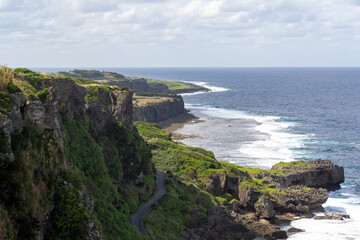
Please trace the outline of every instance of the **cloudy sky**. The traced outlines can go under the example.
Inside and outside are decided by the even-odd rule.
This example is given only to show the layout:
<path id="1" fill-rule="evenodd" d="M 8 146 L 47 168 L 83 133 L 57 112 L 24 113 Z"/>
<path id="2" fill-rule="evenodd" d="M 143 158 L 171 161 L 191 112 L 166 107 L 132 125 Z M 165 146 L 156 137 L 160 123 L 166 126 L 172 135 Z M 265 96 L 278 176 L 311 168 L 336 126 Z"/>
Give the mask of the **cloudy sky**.
<path id="1" fill-rule="evenodd" d="M 360 66 L 360 0 L 197 0 L 0 0 L 0 65 L 35 67 L 278 67 L 309 66 L 316 67 L 329 66 Z"/>

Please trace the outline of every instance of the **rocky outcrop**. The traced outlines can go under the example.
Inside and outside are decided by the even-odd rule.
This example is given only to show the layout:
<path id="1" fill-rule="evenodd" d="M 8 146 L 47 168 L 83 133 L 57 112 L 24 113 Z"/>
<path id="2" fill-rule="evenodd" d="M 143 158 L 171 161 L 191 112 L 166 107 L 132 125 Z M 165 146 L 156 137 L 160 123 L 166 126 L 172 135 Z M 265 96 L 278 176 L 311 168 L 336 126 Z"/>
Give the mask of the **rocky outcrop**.
<path id="1" fill-rule="evenodd" d="M 274 207 L 278 213 L 292 212 L 299 213 L 309 213 L 313 211 L 319 211 L 323 210 L 322 204 L 326 202 L 329 196 L 327 190 L 322 188 L 318 189 L 312 188 L 308 189 L 300 186 L 291 186 L 293 187 L 281 189 L 280 192 L 273 194 L 277 201 L 274 201 Z"/>
<path id="2" fill-rule="evenodd" d="M 9 96 L 10 108 L 4 110 L 6 111 L 6 115 L 0 114 L 0 139 L 1 143 L 0 152 L 0 166 L 5 165 L 9 162 L 14 161 L 14 156 L 11 150 L 11 135 L 16 132 L 21 132 L 23 127 L 23 121 L 21 112 L 21 108 L 25 106 L 26 99 L 22 92 L 11 94 Z"/>
<path id="3" fill-rule="evenodd" d="M 54 95 L 54 98 L 58 100 L 59 102 L 63 101 L 66 102 L 73 112 L 77 114 L 80 114 L 85 112 L 85 106 L 86 102 L 85 100 L 85 96 L 87 93 L 87 89 L 78 85 L 74 82 L 70 80 L 64 80 L 66 79 L 62 80 L 49 81 L 49 82 L 44 86 L 49 88 L 52 87 Z"/>
<path id="4" fill-rule="evenodd" d="M 276 213 L 274 207 L 268 196 L 262 195 L 258 201 L 256 202 L 255 207 L 256 215 L 262 218 L 266 218 L 269 219 L 274 218 L 274 217 Z"/>
<path id="5" fill-rule="evenodd" d="M 226 193 L 230 194 L 241 203 L 241 208 L 256 212 L 257 216 L 270 219 L 274 218 L 275 214 L 291 212 L 305 214 L 317 210 L 322 210 L 322 204 L 325 203 L 329 196 L 327 190 L 321 187 L 333 188 L 341 183 L 344 179 L 344 175 L 343 168 L 338 166 L 327 160 L 314 160 L 306 163 L 302 162 L 295 162 L 295 164 L 286 165 L 287 168 L 274 166 L 273 169 L 279 171 L 263 171 L 252 176 L 258 178 L 264 185 L 259 185 L 249 182 L 250 177 L 246 172 L 240 176 L 228 176 L 226 172 L 219 172 L 209 178 L 205 183 L 204 189 L 215 196 L 221 196 Z"/>
<path id="6" fill-rule="evenodd" d="M 135 116 L 135 120 L 140 121 L 151 122 L 155 123 L 166 120 L 166 119 L 177 116 L 185 112 L 184 104 L 183 100 L 181 96 L 172 95 L 172 96 L 161 102 L 157 103 L 151 103 L 151 102 L 143 106 L 136 106 L 136 104 L 134 108 Z"/>
<path id="7" fill-rule="evenodd" d="M 345 214 L 337 212 L 325 212 L 323 216 L 317 216 L 313 219 L 318 220 L 341 220 L 348 219 L 351 217 L 347 214 Z"/>
<path id="8" fill-rule="evenodd" d="M 223 208 L 219 207 L 216 210 L 204 220 L 200 220 L 197 209 L 191 210 L 191 218 L 186 224 L 189 229 L 188 234 L 182 236 L 180 239 L 195 240 L 206 239 L 210 240 L 229 239 L 253 239 L 257 236 L 254 232 L 250 231 L 239 221 L 234 221 L 233 217 L 228 215 L 232 214 L 228 212 Z"/>
<path id="9" fill-rule="evenodd" d="M 134 115 L 134 111 L 132 101 L 133 92 L 129 91 L 130 92 L 114 92 L 113 95 L 112 114 L 114 117 L 116 121 L 120 121 L 126 125 L 131 129 L 133 128 Z"/>
<path id="10" fill-rule="evenodd" d="M 86 103 L 85 108 L 85 112 L 89 119 L 95 129 L 99 130 L 103 128 L 106 123 L 110 122 L 119 121 L 125 124 L 128 128 L 133 129 L 133 113 L 132 96 L 133 92 L 130 91 L 126 92 L 119 92 L 105 91 L 100 87 L 97 92 L 99 100 L 93 100 Z"/>
<path id="11" fill-rule="evenodd" d="M 38 100 L 33 101 L 29 102 L 28 102 L 24 108 L 24 118 L 31 123 L 35 124 L 43 128 L 45 127 L 45 110 L 44 106 L 42 102 Z"/>
<path id="12" fill-rule="evenodd" d="M 267 173 L 268 177 L 267 181 L 278 185 L 282 187 L 287 187 L 295 185 L 304 185 L 310 187 L 321 188 L 328 188 L 332 189 L 340 187 L 340 183 L 344 182 L 344 168 L 340 166 L 334 164 L 329 160 L 316 159 L 318 160 L 307 161 L 306 164 L 293 164 L 295 165 L 290 167 L 286 167 L 279 165 L 275 165 L 271 168 L 274 170 L 279 170 L 279 169 L 284 171 L 284 175 L 274 175 L 268 174 Z"/>

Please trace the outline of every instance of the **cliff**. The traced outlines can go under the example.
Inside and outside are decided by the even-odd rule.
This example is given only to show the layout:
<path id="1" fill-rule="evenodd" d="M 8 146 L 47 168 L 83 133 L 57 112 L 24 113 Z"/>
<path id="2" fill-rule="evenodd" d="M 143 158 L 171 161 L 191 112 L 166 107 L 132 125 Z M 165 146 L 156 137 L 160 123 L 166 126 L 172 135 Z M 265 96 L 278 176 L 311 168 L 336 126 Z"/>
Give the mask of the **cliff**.
<path id="1" fill-rule="evenodd" d="M 136 93 L 133 99 L 134 105 L 135 119 L 143 121 L 157 123 L 179 115 L 185 113 L 184 104 L 182 97 L 174 94 L 198 92 L 199 91 L 209 91 L 209 89 L 189 83 L 174 81 L 161 80 L 131 77 L 127 77 L 119 73 L 91 70 L 75 70 L 67 72 L 46 73 L 51 76 L 63 76 L 84 79 L 84 78 L 94 80 L 94 82 L 103 83 L 108 85 L 115 86 L 122 88 L 128 88 L 136 92 Z M 91 108 L 99 108 L 92 103 Z"/>
<path id="2" fill-rule="evenodd" d="M 128 222 L 129 216 L 143 202 L 149 199 L 155 189 L 154 169 L 151 162 L 151 155 L 146 143 L 133 129 L 133 117 L 132 92 L 124 89 L 97 84 L 91 81 L 60 77 L 50 77 L 25 69 L 12 70 L 1 66 L 0 71 L 0 212 L 0 239 L 144 239 Z"/>
<path id="3" fill-rule="evenodd" d="M 101 83 L 122 88 L 128 88 L 136 92 L 161 93 L 170 93 L 175 94 L 184 93 L 188 93 L 200 91 L 208 91 L 208 89 L 206 88 L 189 83 L 174 81 L 151 79 L 142 78 L 136 77 L 128 77 L 114 72 L 110 72 L 93 70 L 80 70 L 76 69 L 71 71 L 65 72 L 64 71 L 56 73 L 46 73 L 47 75 L 54 76 L 63 76 L 75 78 L 85 79 L 89 79 L 94 80 Z"/>
<path id="4" fill-rule="evenodd" d="M 157 123 L 166 119 L 177 116 L 185 112 L 184 103 L 182 97 L 177 95 L 163 95 L 143 96 L 136 94 L 134 98 L 134 104 L 135 120 L 138 121 Z"/>

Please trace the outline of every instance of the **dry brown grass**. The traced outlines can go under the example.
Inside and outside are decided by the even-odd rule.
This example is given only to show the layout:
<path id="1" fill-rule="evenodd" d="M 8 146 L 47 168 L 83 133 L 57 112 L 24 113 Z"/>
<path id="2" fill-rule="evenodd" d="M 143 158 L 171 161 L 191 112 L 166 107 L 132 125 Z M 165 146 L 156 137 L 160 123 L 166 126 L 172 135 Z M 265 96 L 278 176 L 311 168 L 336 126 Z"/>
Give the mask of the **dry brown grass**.
<path id="1" fill-rule="evenodd" d="M 0 91 L 7 91 L 7 83 L 14 80 L 14 75 L 12 69 L 11 69 L 6 66 L 0 66 Z"/>

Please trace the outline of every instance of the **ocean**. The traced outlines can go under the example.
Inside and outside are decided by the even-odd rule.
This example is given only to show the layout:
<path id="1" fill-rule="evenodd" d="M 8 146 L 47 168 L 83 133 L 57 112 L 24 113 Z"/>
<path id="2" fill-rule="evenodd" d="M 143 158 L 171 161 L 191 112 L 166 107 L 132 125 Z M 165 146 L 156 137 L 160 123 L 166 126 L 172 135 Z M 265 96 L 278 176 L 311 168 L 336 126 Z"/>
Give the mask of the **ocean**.
<path id="1" fill-rule="evenodd" d="M 97 70 L 113 71 L 129 76 L 134 76 L 168 80 L 184 81 L 206 86 L 213 91 L 205 93 L 183 94 L 186 108 L 201 120 L 186 125 L 176 132 L 186 136 L 182 141 L 187 145 L 200 147 L 213 151 L 217 159 L 245 166 L 268 169 L 274 164 L 281 161 L 306 160 L 321 158 L 331 160 L 336 164 L 344 166 L 346 180 L 338 191 L 331 192 L 329 200 L 323 205 L 326 211 L 339 211 L 350 215 L 350 219 L 341 221 L 305 219 L 293 221 L 290 225 L 306 231 L 292 235 L 289 239 L 360 239 L 360 76 L 360 68 L 113 68 Z"/>

